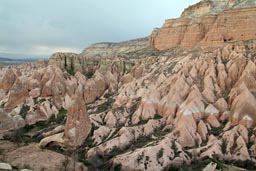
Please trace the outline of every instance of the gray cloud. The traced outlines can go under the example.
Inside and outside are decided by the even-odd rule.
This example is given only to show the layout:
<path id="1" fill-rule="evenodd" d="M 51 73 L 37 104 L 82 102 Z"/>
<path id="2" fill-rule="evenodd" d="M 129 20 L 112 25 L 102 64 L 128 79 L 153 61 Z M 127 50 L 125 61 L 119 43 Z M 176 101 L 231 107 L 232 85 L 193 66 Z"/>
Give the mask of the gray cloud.
<path id="1" fill-rule="evenodd" d="M 186 0 L 182 1 L 162 0 L 109 0 L 107 1 L 99 0 L 23 0 L 0 0 L 0 55 L 4 55 L 8 57 L 49 57 L 50 54 L 56 51 L 73 51 L 79 53 L 85 47 L 93 43 L 105 41 L 122 41 L 140 37 L 144 37 L 149 35 L 154 27 L 161 27 L 165 19 L 178 17 L 184 8 L 199 1 L 200 0 Z"/>

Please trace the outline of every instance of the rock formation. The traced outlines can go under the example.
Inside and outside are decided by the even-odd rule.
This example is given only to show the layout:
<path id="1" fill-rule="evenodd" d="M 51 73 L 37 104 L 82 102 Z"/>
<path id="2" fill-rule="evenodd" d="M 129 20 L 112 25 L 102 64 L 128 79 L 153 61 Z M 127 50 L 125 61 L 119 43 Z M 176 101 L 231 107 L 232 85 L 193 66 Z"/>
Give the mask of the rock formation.
<path id="1" fill-rule="evenodd" d="M 148 44 L 160 50 L 164 50 L 176 47 L 189 48 L 193 47 L 198 46 L 205 48 L 221 47 L 224 43 L 238 41 L 255 39 L 256 37 L 255 26 L 256 6 L 255 2 L 249 0 L 245 2 L 224 0 L 218 3 L 210 0 L 205 0 L 207 1 L 202 1 L 197 4 L 186 9 L 183 13 L 181 17 L 176 19 L 166 20 L 162 28 L 157 31 L 155 29 L 150 36 Z"/>
<path id="2" fill-rule="evenodd" d="M 67 141 L 68 145 L 75 147 L 81 146 L 90 133 L 91 129 L 91 125 L 89 117 L 87 114 L 85 105 L 85 101 L 83 100 L 82 89 L 78 88 L 76 91 L 74 96 L 72 97 L 71 102 L 69 105 L 67 116 L 67 120 L 65 128 L 64 136 Z"/>
<path id="3" fill-rule="evenodd" d="M 17 148 L 13 150 L 9 150 L 6 155 L 2 158 L 1 159 L 8 163 L 17 168 L 29 169 L 38 170 L 45 170 L 49 171 L 62 170 L 76 170 L 87 171 L 88 169 L 82 163 L 78 162 L 71 158 L 55 152 L 48 150 L 43 150 L 39 148 L 36 144 L 30 144 L 30 145 L 19 148 Z M 7 142 L 2 145 L 7 145 Z"/>
<path id="4" fill-rule="evenodd" d="M 135 51 L 141 50 L 145 48 L 147 44 L 147 37 L 145 38 L 136 39 L 132 40 L 118 43 L 112 43 L 108 42 L 102 43 L 97 43 L 92 45 L 87 48 L 85 48 L 81 54 L 84 56 L 91 57 L 96 57 L 94 56 L 102 57 L 106 57 L 122 55 L 122 54 L 124 55 L 128 53 L 131 53 Z"/>
<path id="5" fill-rule="evenodd" d="M 0 68 L 0 168 L 28 169 L 43 170 L 157 170 L 241 170 L 241 167 L 250 170 L 256 170 L 256 49 L 255 30 L 255 1 L 249 0 L 225 0 L 221 1 L 206 0 L 187 8 L 179 19 L 167 20 L 163 28 L 154 30 L 148 40 L 151 46 L 146 46 L 146 39 L 133 40 L 121 43 L 99 43 L 86 48 L 81 54 L 67 53 L 54 53 L 51 57 L 48 64 L 44 62 L 26 64 Z"/>

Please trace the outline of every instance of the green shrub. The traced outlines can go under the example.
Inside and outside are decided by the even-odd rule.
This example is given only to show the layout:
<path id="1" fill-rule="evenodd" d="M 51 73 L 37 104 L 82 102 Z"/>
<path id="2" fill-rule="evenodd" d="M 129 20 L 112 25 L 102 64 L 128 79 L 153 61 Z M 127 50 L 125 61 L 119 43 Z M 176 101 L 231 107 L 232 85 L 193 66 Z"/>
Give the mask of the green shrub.
<path id="1" fill-rule="evenodd" d="M 138 123 L 137 125 L 142 125 L 146 124 L 149 120 L 150 119 L 144 120 L 141 119 Z"/>
<path id="2" fill-rule="evenodd" d="M 212 130 L 209 130 L 208 134 L 214 134 L 212 135 L 216 136 L 220 135 L 223 131 L 224 125 L 221 126 L 216 128 L 214 127 L 210 129 Z"/>
<path id="3" fill-rule="evenodd" d="M 178 149 L 175 143 L 176 142 L 172 142 L 172 148 L 174 151 L 175 157 L 179 156 L 180 152 L 179 150 L 178 152 Z"/>
<path id="4" fill-rule="evenodd" d="M 225 66 L 229 61 L 229 59 L 222 59 L 222 62 Z"/>
<path id="5" fill-rule="evenodd" d="M 138 103 L 135 103 L 132 107 L 131 105 L 130 112 L 132 114 L 136 111 L 138 107 Z"/>
<path id="6" fill-rule="evenodd" d="M 154 119 L 161 119 L 163 117 L 161 115 L 157 114 L 155 114 Z"/>
<path id="7" fill-rule="evenodd" d="M 163 148 L 161 148 L 159 152 L 157 154 L 157 159 L 160 159 L 163 155 Z"/>
<path id="8" fill-rule="evenodd" d="M 66 115 L 67 114 L 67 110 L 62 107 L 59 111 L 58 115 Z"/>
<path id="9" fill-rule="evenodd" d="M 23 105 L 20 111 L 19 115 L 21 115 L 24 120 L 26 116 L 28 111 L 30 110 L 30 107 L 26 105 Z"/>
<path id="10" fill-rule="evenodd" d="M 72 64 L 71 67 L 72 68 L 66 68 L 66 70 L 70 75 L 74 76 L 75 74 L 74 68 Z"/>
<path id="11" fill-rule="evenodd" d="M 154 130 L 153 135 L 157 137 L 162 137 L 166 135 L 166 134 L 170 132 L 168 130 L 162 131 L 162 129 L 160 128 L 158 128 Z"/>
<path id="12" fill-rule="evenodd" d="M 222 142 L 221 149 L 223 154 L 225 154 L 227 149 L 227 144 L 226 140 L 222 140 Z"/>
<path id="13" fill-rule="evenodd" d="M 108 102 L 107 104 L 106 102 L 102 104 L 97 107 L 96 113 L 100 113 L 106 111 L 109 107 Z"/>
<path id="14" fill-rule="evenodd" d="M 0 108 L 4 108 L 5 103 L 2 103 L 0 106 Z"/>
<path id="15" fill-rule="evenodd" d="M 53 115 L 49 118 L 48 123 L 54 123 L 52 122 L 59 124 L 64 124 L 66 120 L 67 112 L 67 110 L 62 107 L 59 111 L 59 114 L 58 112 L 57 117 L 54 115 Z"/>
<path id="16" fill-rule="evenodd" d="M 96 113 L 100 113 L 105 111 L 111 108 L 113 103 L 114 103 L 114 99 L 110 98 L 108 99 L 107 100 L 107 101 L 97 107 Z"/>
<path id="17" fill-rule="evenodd" d="M 94 73 L 92 72 L 86 72 L 85 75 L 87 78 L 88 79 L 92 78 L 92 77 Z"/>
<path id="18" fill-rule="evenodd" d="M 104 96 L 104 98 L 108 99 L 109 98 L 113 95 L 110 93 L 105 93 Z"/>

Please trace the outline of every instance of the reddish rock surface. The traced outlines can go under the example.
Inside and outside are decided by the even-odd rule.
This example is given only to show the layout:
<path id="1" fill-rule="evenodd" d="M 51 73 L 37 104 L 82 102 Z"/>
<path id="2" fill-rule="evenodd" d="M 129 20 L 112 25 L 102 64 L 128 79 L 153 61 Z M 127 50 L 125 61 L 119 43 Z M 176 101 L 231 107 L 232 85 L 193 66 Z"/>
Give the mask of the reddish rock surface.
<path id="1" fill-rule="evenodd" d="M 88 169 L 81 163 L 77 162 L 73 159 L 69 157 L 63 155 L 49 150 L 43 150 L 39 148 L 36 144 L 30 144 L 30 145 L 18 148 L 7 153 L 4 157 L 2 155 L 3 160 L 9 163 L 13 166 L 20 168 L 28 169 L 29 168 L 35 170 L 45 170 L 49 171 L 64 170 L 74 170 L 87 171 Z"/>
<path id="2" fill-rule="evenodd" d="M 238 41 L 242 37 L 246 39 L 253 38 L 253 33 L 255 26 L 255 0 L 205 0 L 185 10 L 181 18 L 173 20 L 167 20 L 163 28 L 155 30 L 149 40 L 150 44 L 167 50 L 161 51 L 145 46 L 145 40 L 120 43 L 100 43 L 87 48 L 82 54 L 64 53 L 56 53 L 51 57 L 49 66 L 32 64 L 0 68 L 0 161 L 15 167 L 19 170 L 24 168 L 23 163 L 35 170 L 43 170 L 46 166 L 50 170 L 66 170 L 61 167 L 66 161 L 82 166 L 71 159 L 82 161 L 86 163 L 90 162 L 89 170 L 167 170 L 193 168 L 204 165 L 204 170 L 229 169 L 228 163 L 239 164 L 249 170 L 256 170 L 256 59 L 256 40 Z M 215 49 L 189 48 L 198 45 L 205 47 L 210 46 Z M 72 170 L 66 162 L 67 170 Z M 241 36 L 245 30 L 247 35 Z M 233 165 L 230 170 L 234 170 Z"/>
<path id="3" fill-rule="evenodd" d="M 166 20 L 162 28 L 158 31 L 154 30 L 149 40 L 148 44 L 153 46 L 157 49 L 162 50 L 169 49 L 174 47 L 178 47 L 191 48 L 197 45 L 204 47 L 221 47 L 224 43 L 237 41 L 255 39 L 256 37 L 256 7 L 251 8 L 239 9 L 232 9 L 223 12 L 219 14 L 208 15 L 204 15 L 199 17 L 191 18 L 185 18 L 183 17 L 175 19 L 170 20 Z"/>
<path id="4" fill-rule="evenodd" d="M 11 88 L 15 81 L 17 77 L 15 73 L 14 73 L 12 69 L 8 69 L 4 74 L 3 78 L 0 80 L 0 89 L 2 89 L 6 91 L 7 91 Z"/>
<path id="5" fill-rule="evenodd" d="M 28 91 L 25 86 L 21 81 L 20 79 L 16 79 L 16 80 L 9 92 L 8 96 L 8 100 L 5 105 L 5 109 L 9 111 L 13 109 L 21 103 L 23 103 L 28 96 L 29 95 Z"/>
<path id="6" fill-rule="evenodd" d="M 82 90 L 78 88 L 75 95 L 72 97 L 72 101 L 69 108 L 68 109 L 67 120 L 64 133 L 64 139 L 66 140 L 66 144 L 72 147 L 77 147 L 83 144 L 85 140 L 89 134 L 91 130 L 91 125 L 89 117 L 86 111 L 85 103 L 82 97 Z"/>

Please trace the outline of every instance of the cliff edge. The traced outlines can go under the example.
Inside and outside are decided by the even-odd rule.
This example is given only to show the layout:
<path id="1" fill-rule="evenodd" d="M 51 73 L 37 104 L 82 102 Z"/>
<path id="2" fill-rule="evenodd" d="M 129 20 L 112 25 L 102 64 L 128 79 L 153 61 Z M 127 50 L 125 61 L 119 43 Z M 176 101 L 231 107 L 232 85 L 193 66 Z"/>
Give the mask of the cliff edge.
<path id="1" fill-rule="evenodd" d="M 228 0 L 217 2 L 209 0 L 205 0 L 200 2 L 185 9 L 180 18 L 174 19 L 170 19 L 166 20 L 162 27 L 158 30 L 153 30 L 148 42 L 148 45 L 152 46 L 159 50 L 164 50 L 169 49 L 175 47 L 188 48 L 192 48 L 198 46 L 205 48 L 212 47 L 210 48 L 219 47 L 226 43 L 247 40 L 256 39 L 256 2 L 251 0 L 239 0 L 235 1 Z"/>

